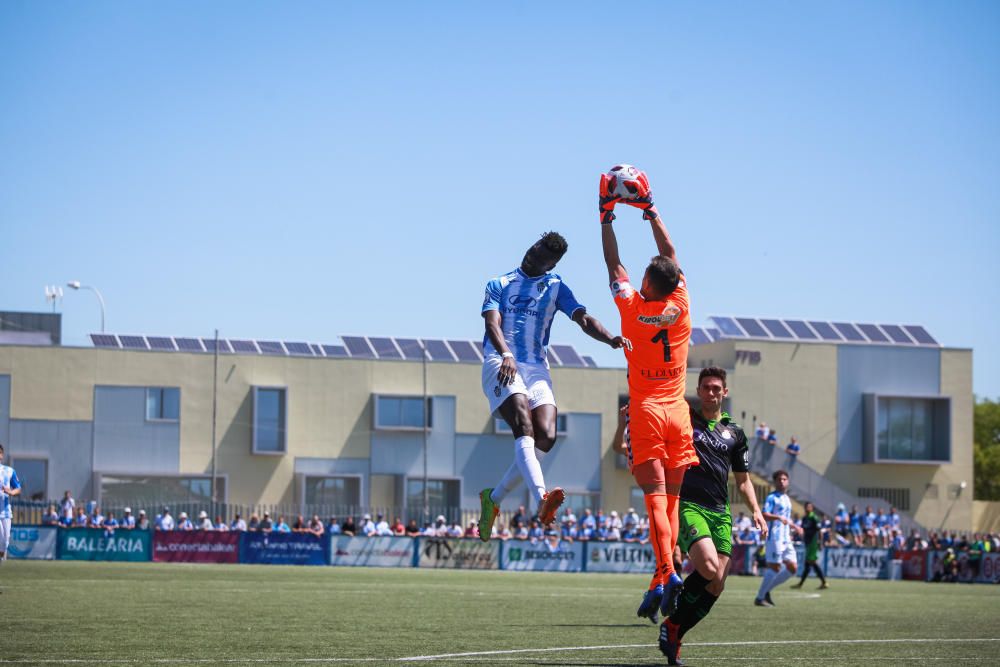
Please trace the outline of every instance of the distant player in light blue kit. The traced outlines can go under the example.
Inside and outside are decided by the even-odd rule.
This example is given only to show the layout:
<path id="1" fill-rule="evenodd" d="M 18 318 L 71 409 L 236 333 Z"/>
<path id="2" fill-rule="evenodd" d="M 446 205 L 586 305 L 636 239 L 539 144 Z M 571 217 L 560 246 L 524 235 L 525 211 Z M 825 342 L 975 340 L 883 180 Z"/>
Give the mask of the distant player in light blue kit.
<path id="1" fill-rule="evenodd" d="M 10 498 L 19 495 L 21 491 L 21 484 L 16 473 L 12 467 L 3 465 L 4 451 L 2 444 L 0 444 L 0 562 L 6 561 L 11 531 L 12 512 Z"/>
<path id="2" fill-rule="evenodd" d="M 492 412 L 498 412 L 511 428 L 515 439 L 514 461 L 495 488 L 484 489 L 481 493 L 480 539 L 488 542 L 502 499 L 524 479 L 536 502 L 539 519 L 544 526 L 551 523 L 566 495 L 558 486 L 547 492 L 538 458 L 540 454 L 550 451 L 556 439 L 557 412 L 547 358 L 550 327 L 557 311 L 571 318 L 591 337 L 617 349 L 627 343 L 621 336 L 613 336 L 594 318 L 589 315 L 560 276 L 551 272 L 569 248 L 565 239 L 557 232 L 548 232 L 528 249 L 519 268 L 488 281 L 481 311 L 485 320 L 484 359 L 482 374 L 482 386 Z"/>
<path id="3" fill-rule="evenodd" d="M 762 512 L 763 516 L 769 523 L 767 539 L 765 546 L 765 555 L 767 566 L 759 591 L 754 602 L 756 606 L 774 607 L 769 592 L 795 575 L 797 568 L 797 558 L 791 535 L 792 530 L 802 533 L 802 529 L 793 523 L 791 516 L 792 512 L 791 500 L 786 492 L 789 486 L 789 477 L 787 471 L 777 469 L 772 476 L 775 490 L 766 497 Z"/>

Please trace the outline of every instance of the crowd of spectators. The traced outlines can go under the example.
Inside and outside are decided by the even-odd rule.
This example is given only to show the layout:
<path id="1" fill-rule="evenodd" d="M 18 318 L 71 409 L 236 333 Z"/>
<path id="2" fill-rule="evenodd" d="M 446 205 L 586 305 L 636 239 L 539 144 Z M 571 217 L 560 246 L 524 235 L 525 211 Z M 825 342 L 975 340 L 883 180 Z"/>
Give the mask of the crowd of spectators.
<path id="1" fill-rule="evenodd" d="M 110 535 L 118 530 L 153 529 L 162 531 L 252 531 L 323 535 L 479 538 L 477 521 L 470 521 L 466 527 L 441 515 L 421 526 L 412 518 L 405 525 L 399 516 L 390 523 L 383 514 L 365 514 L 359 519 L 330 517 L 325 521 L 315 514 L 309 519 L 299 514 L 290 525 L 283 514 L 273 518 L 269 512 L 252 513 L 245 519 L 238 513 L 230 522 L 218 515 L 213 519 L 202 509 L 194 520 L 183 510 L 175 517 L 166 506 L 151 521 L 143 508 L 135 514 L 126 506 L 118 517 L 114 511 L 103 512 L 95 502 L 79 507 L 68 490 L 59 503 L 50 505 L 41 518 L 42 525 L 99 529 Z M 887 512 L 867 506 L 863 512 L 855 504 L 849 512 L 842 502 L 832 518 L 819 511 L 821 545 L 830 548 L 885 548 L 897 551 L 945 551 L 938 568 L 941 581 L 955 580 L 965 567 L 977 570 L 983 554 L 1000 551 L 1000 534 L 984 533 L 931 532 L 924 538 L 916 528 L 907 536 L 902 533 L 900 516 L 894 507 Z M 649 543 L 649 521 L 646 515 L 639 515 L 632 506 L 623 514 L 582 509 L 579 518 L 572 508 L 565 508 L 556 522 L 546 528 L 521 505 L 508 521 L 495 521 L 492 539 L 537 541 L 550 540 Z M 734 545 L 762 547 L 763 543 L 750 517 L 742 510 L 733 518 L 732 539 Z M 801 517 L 794 515 L 794 522 L 801 527 Z M 801 539 L 793 530 L 793 539 Z"/>

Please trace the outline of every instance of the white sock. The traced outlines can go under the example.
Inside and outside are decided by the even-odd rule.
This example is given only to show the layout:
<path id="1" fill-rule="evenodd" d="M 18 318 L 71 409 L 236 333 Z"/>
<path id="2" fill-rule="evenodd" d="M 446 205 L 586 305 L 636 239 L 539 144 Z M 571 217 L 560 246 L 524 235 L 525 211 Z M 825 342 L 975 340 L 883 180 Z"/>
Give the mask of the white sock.
<path id="1" fill-rule="evenodd" d="M 536 504 L 540 504 L 545 493 L 545 482 L 539 462 L 535 452 L 534 439 L 528 436 L 524 436 L 515 440 L 515 462 L 519 469 L 524 480 L 535 500 Z"/>
<path id="2" fill-rule="evenodd" d="M 516 461 L 510 465 L 500 481 L 491 493 L 491 498 L 497 505 L 501 504 L 502 500 L 522 482 L 523 477 Z M 535 453 L 536 459 L 540 461 L 545 453 L 542 450 L 535 448 Z"/>
<path id="3" fill-rule="evenodd" d="M 794 573 L 783 566 L 781 570 L 776 574 L 770 585 L 769 592 L 786 581 L 794 576 Z"/>
<path id="4" fill-rule="evenodd" d="M 765 596 L 769 591 L 771 587 L 771 583 L 777 575 L 777 573 L 771 569 L 767 567 L 757 595 L 757 600 L 763 600 Z"/>

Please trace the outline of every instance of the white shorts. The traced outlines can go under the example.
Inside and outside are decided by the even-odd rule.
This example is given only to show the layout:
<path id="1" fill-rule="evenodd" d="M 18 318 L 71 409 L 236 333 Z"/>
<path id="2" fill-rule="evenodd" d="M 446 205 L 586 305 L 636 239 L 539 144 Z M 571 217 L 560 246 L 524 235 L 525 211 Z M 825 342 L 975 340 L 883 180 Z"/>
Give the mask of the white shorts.
<path id="1" fill-rule="evenodd" d="M 489 403 L 491 412 L 495 412 L 511 394 L 523 394 L 527 396 L 529 409 L 533 410 L 542 405 L 556 405 L 549 370 L 544 364 L 517 362 L 518 370 L 512 384 L 502 386 L 497 378 L 503 360 L 501 356 L 493 354 L 486 357 L 482 367 L 482 386 Z"/>
<path id="2" fill-rule="evenodd" d="M 788 562 L 797 563 L 797 556 L 794 545 L 791 541 L 786 541 L 777 543 L 767 542 L 765 550 L 765 558 L 767 563 L 771 564 Z"/>
<path id="3" fill-rule="evenodd" d="M 0 552 L 6 553 L 8 547 L 11 534 L 11 518 L 0 518 Z"/>

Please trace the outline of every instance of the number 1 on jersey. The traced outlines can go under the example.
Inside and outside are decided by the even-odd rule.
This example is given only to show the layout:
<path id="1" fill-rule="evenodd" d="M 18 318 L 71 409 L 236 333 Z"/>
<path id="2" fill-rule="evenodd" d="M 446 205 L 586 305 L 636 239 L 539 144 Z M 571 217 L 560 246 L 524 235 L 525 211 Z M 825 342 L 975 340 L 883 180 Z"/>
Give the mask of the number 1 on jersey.
<path id="1" fill-rule="evenodd" d="M 662 328 L 650 341 L 654 343 L 662 341 L 664 362 L 671 362 L 671 352 L 670 350 L 668 333 L 666 328 Z"/>

